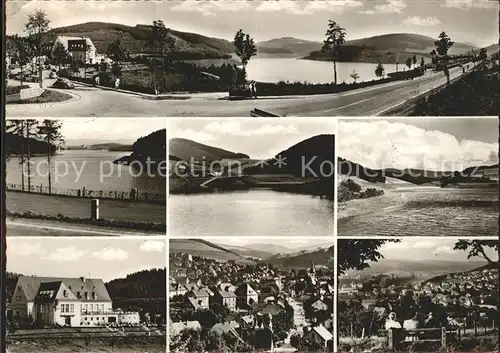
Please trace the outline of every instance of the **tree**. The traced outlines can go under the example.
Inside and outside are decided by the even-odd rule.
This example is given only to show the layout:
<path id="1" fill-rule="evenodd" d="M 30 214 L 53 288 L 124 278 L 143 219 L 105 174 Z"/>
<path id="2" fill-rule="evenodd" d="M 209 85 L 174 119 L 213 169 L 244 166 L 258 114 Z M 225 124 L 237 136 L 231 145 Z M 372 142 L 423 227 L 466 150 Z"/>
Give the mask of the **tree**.
<path id="1" fill-rule="evenodd" d="M 481 48 L 479 53 L 478 55 L 478 59 L 481 61 L 485 61 L 487 58 L 487 49 L 485 48 Z"/>
<path id="2" fill-rule="evenodd" d="M 58 42 L 55 45 L 54 50 L 52 53 L 52 57 L 58 68 L 59 73 L 61 70 L 61 65 L 65 64 L 69 61 L 70 57 L 70 56 L 68 52 L 62 43 Z"/>
<path id="3" fill-rule="evenodd" d="M 36 131 L 38 122 L 36 119 L 25 119 L 24 122 L 25 131 L 24 135 L 23 135 L 27 142 L 26 160 L 27 162 L 28 192 L 31 192 L 31 139 L 35 137 L 38 131 Z"/>
<path id="4" fill-rule="evenodd" d="M 443 57 L 444 63 L 444 71 L 447 78 L 447 83 L 450 84 L 449 72 L 447 66 L 449 58 L 448 56 L 448 52 L 450 48 L 454 45 L 454 43 L 444 31 L 439 34 L 438 40 L 435 41 L 436 50 L 439 55 Z"/>
<path id="5" fill-rule="evenodd" d="M 19 163 L 21 167 L 21 187 L 22 191 L 25 191 L 25 185 L 24 180 L 25 172 L 24 174 L 25 156 L 25 141 L 24 137 L 25 127 L 25 120 L 6 120 L 6 131 L 20 137 L 21 139 L 21 153 L 19 157 Z"/>
<path id="6" fill-rule="evenodd" d="M 406 61 L 406 66 L 410 69 L 411 69 L 412 63 L 412 58 L 408 57 Z"/>
<path id="7" fill-rule="evenodd" d="M 401 242 L 397 239 L 385 240 L 372 240 L 364 239 L 360 240 L 350 239 L 338 239 L 338 272 L 342 274 L 349 269 L 362 270 L 369 267 L 368 261 L 372 261 L 375 262 L 384 257 L 378 250 L 383 244 L 390 242 Z"/>
<path id="8" fill-rule="evenodd" d="M 379 62 L 375 70 L 375 73 L 377 77 L 383 77 L 385 72 L 385 69 L 382 63 L 380 62 Z"/>
<path id="9" fill-rule="evenodd" d="M 30 63 L 34 59 L 35 55 L 32 43 L 30 42 L 29 38 L 23 38 L 16 35 L 13 39 L 14 53 L 14 58 L 19 64 L 21 71 L 21 87 L 23 84 L 23 77 L 24 67 Z"/>
<path id="10" fill-rule="evenodd" d="M 486 253 L 486 248 L 493 248 L 498 254 L 499 246 L 499 240 L 460 240 L 455 243 L 454 249 L 457 250 L 469 251 L 468 258 L 469 259 L 472 257 L 481 257 L 489 263 L 499 263 L 491 259 Z"/>
<path id="11" fill-rule="evenodd" d="M 240 84 L 242 80 L 246 80 L 246 67 L 251 58 L 257 54 L 257 48 L 255 44 L 253 39 L 251 38 L 249 34 L 244 33 L 241 28 L 235 35 L 233 43 L 236 49 L 236 54 L 239 58 L 242 64 L 243 68 L 243 77 L 238 80 L 237 84 Z"/>
<path id="12" fill-rule="evenodd" d="M 113 61 L 113 62 L 118 64 L 127 60 L 128 54 L 122 43 L 120 39 L 117 39 L 108 44 L 108 45 L 106 53 Z"/>
<path id="13" fill-rule="evenodd" d="M 359 76 L 360 77 L 358 73 L 353 69 L 352 74 L 351 72 L 350 76 L 354 81 L 355 84 L 358 78 L 359 80 Z"/>
<path id="14" fill-rule="evenodd" d="M 147 45 L 150 49 L 155 55 L 160 55 L 161 61 L 161 72 L 163 84 L 165 90 L 167 85 L 165 74 L 165 56 L 170 50 L 173 45 L 169 36 L 170 29 L 166 27 L 162 20 L 154 20 L 151 29 L 151 35 L 148 41 Z M 155 64 L 153 60 L 153 76 L 154 82 L 153 84 L 156 90 L 157 88 L 157 81 Z"/>
<path id="15" fill-rule="evenodd" d="M 417 58 L 415 54 L 414 55 L 412 59 L 413 67 L 415 67 L 417 62 Z"/>
<path id="16" fill-rule="evenodd" d="M 38 127 L 38 134 L 47 144 L 47 152 L 48 174 L 48 185 L 49 195 L 51 192 L 51 158 L 52 150 L 51 152 L 52 145 L 60 145 L 63 141 L 63 137 L 61 133 L 62 124 L 59 120 L 44 119 Z"/>
<path id="17" fill-rule="evenodd" d="M 334 67 L 334 80 L 335 86 L 337 83 L 337 77 L 336 62 L 340 46 L 344 44 L 346 40 L 346 30 L 334 21 L 330 19 L 328 26 L 328 28 L 325 34 L 326 38 L 323 43 L 321 51 L 331 53 L 333 57 Z"/>
<path id="18" fill-rule="evenodd" d="M 49 31 L 49 27 L 50 21 L 47 14 L 41 10 L 36 10 L 28 16 L 28 21 L 25 25 L 25 29 L 28 34 L 28 38 L 33 45 L 37 58 L 40 84 L 40 87 L 43 87 L 43 81 L 42 62 L 41 58 L 46 47 L 44 42 L 46 33 Z"/>

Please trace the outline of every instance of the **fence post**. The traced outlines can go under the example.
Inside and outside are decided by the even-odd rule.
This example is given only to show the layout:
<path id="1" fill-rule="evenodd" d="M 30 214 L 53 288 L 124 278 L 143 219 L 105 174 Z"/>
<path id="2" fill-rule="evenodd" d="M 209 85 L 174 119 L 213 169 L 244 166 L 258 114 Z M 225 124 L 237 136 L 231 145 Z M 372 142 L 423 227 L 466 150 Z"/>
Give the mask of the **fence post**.
<path id="1" fill-rule="evenodd" d="M 446 327 L 441 327 L 441 344 L 442 348 L 445 348 L 447 344 L 447 339 L 446 335 L 447 335 L 446 331 Z"/>
<path id="2" fill-rule="evenodd" d="M 84 185 L 82 188 L 82 197 L 85 197 L 86 193 L 86 189 Z"/>
<path id="3" fill-rule="evenodd" d="M 477 337 L 477 324 L 475 319 L 473 322 L 474 332 L 474 336 Z"/>
<path id="4" fill-rule="evenodd" d="M 77 192 L 77 197 L 79 197 L 80 199 L 81 195 L 81 189 L 78 189 Z"/>
<path id="5" fill-rule="evenodd" d="M 388 331 L 388 348 L 389 350 L 393 350 L 394 348 L 394 335 L 393 330 L 391 327 Z"/>
<path id="6" fill-rule="evenodd" d="M 91 202 L 91 219 L 94 220 L 98 220 L 99 218 L 99 199 L 92 199 Z"/>

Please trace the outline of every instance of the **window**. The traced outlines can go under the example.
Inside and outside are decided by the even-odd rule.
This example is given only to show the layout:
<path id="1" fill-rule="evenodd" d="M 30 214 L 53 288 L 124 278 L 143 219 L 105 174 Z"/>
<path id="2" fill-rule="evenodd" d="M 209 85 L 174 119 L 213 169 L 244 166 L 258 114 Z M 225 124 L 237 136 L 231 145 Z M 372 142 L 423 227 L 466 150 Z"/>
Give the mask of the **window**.
<path id="1" fill-rule="evenodd" d="M 81 299 L 81 293 L 79 292 L 77 292 L 77 298 L 80 299 Z"/>
<path id="2" fill-rule="evenodd" d="M 66 290 L 63 290 L 63 296 L 66 298 L 68 295 Z"/>
<path id="3" fill-rule="evenodd" d="M 70 312 L 73 313 L 74 313 L 74 304 L 71 304 L 70 307 Z"/>
<path id="4" fill-rule="evenodd" d="M 90 312 L 93 312 L 94 308 L 93 304 L 90 304 Z"/>

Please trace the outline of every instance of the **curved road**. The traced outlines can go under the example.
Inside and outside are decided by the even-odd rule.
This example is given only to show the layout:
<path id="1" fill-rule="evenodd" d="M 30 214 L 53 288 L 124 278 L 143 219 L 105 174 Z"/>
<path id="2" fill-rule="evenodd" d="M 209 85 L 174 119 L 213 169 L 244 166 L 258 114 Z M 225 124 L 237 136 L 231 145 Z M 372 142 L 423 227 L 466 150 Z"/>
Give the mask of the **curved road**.
<path id="1" fill-rule="evenodd" d="M 171 116 L 180 117 L 184 116 L 191 117 L 199 116 L 212 117 L 249 117 L 252 109 L 256 108 L 274 113 L 283 116 L 366 116 L 383 115 L 385 111 L 414 97 L 446 83 L 446 79 L 443 72 L 427 74 L 414 80 L 398 81 L 358 90 L 337 94 L 277 97 L 263 97 L 256 100 L 248 100 L 236 101 L 220 100 L 212 97 L 196 97 L 185 99 L 153 100 L 137 95 L 79 85 L 71 92 L 77 95 L 75 99 L 61 103 L 6 105 L 6 118 L 21 117 L 100 117 L 104 116 L 113 117 L 166 117 Z M 450 70 L 450 79 L 462 75 L 462 69 L 458 67 Z"/>

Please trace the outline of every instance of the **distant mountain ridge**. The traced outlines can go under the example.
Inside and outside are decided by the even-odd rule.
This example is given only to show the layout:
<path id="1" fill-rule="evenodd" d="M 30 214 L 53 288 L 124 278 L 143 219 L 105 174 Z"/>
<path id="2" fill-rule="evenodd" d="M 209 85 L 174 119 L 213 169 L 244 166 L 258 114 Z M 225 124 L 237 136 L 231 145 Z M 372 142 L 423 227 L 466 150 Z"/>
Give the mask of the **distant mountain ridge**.
<path id="1" fill-rule="evenodd" d="M 393 178 L 419 185 L 436 182 L 441 182 L 445 176 L 449 176 L 450 182 L 457 181 L 464 176 L 465 178 L 474 176 L 473 173 L 482 171 L 483 170 L 498 169 L 499 165 L 498 164 L 486 166 L 486 165 L 471 167 L 465 169 L 461 171 L 436 171 L 413 169 L 410 168 L 402 170 L 393 168 L 389 168 L 381 170 L 368 168 L 354 162 L 338 157 L 339 171 L 341 175 L 356 177 L 371 183 L 385 183 L 387 178 Z"/>
<path id="2" fill-rule="evenodd" d="M 201 161 L 204 160 L 208 162 L 224 159 L 234 159 L 249 158 L 249 156 L 245 154 L 232 152 L 224 149 L 211 146 L 183 138 L 174 138 L 169 140 L 169 155 L 171 160 L 181 160 L 188 161 L 192 158 L 197 161 Z"/>
<path id="3" fill-rule="evenodd" d="M 423 35 L 408 33 L 393 33 L 352 40 L 348 40 L 340 49 L 338 55 L 337 60 L 343 62 L 371 62 L 396 63 L 396 61 L 403 65 L 407 59 L 416 55 L 419 61 L 422 56 L 426 59 L 430 59 L 430 53 L 435 47 L 434 43 L 436 39 Z M 322 43 L 318 42 L 318 47 L 303 58 L 313 60 L 328 61 L 332 61 L 332 54 L 321 52 Z M 450 55 L 464 53 L 471 50 L 478 50 L 478 48 L 469 44 L 455 42 L 454 46 L 450 49 Z"/>
<path id="4" fill-rule="evenodd" d="M 81 37 L 89 37 L 96 47 L 98 53 L 106 53 L 107 47 L 113 40 L 120 39 L 126 49 L 132 54 L 146 53 L 148 40 L 151 36 L 151 25 L 147 25 L 139 24 L 135 26 L 129 26 L 120 24 L 101 22 L 86 22 L 86 23 L 54 28 L 49 31 L 49 40 L 52 41 L 59 35 Z M 168 36 L 173 45 L 173 52 L 184 54 L 186 58 L 196 59 L 211 58 L 229 58 L 231 53 L 235 51 L 232 42 L 222 39 L 209 37 L 198 34 L 179 31 L 171 29 Z"/>
<path id="5" fill-rule="evenodd" d="M 350 275 L 359 274 L 367 275 L 380 274 L 396 274 L 427 273 L 431 274 L 440 273 L 448 273 L 466 271 L 472 270 L 484 266 L 485 263 L 481 261 L 467 261 L 431 260 L 424 260 L 426 261 L 416 260 L 388 259 L 380 259 L 379 261 L 370 263 L 370 267 L 360 271 L 349 270 L 347 273 Z"/>

